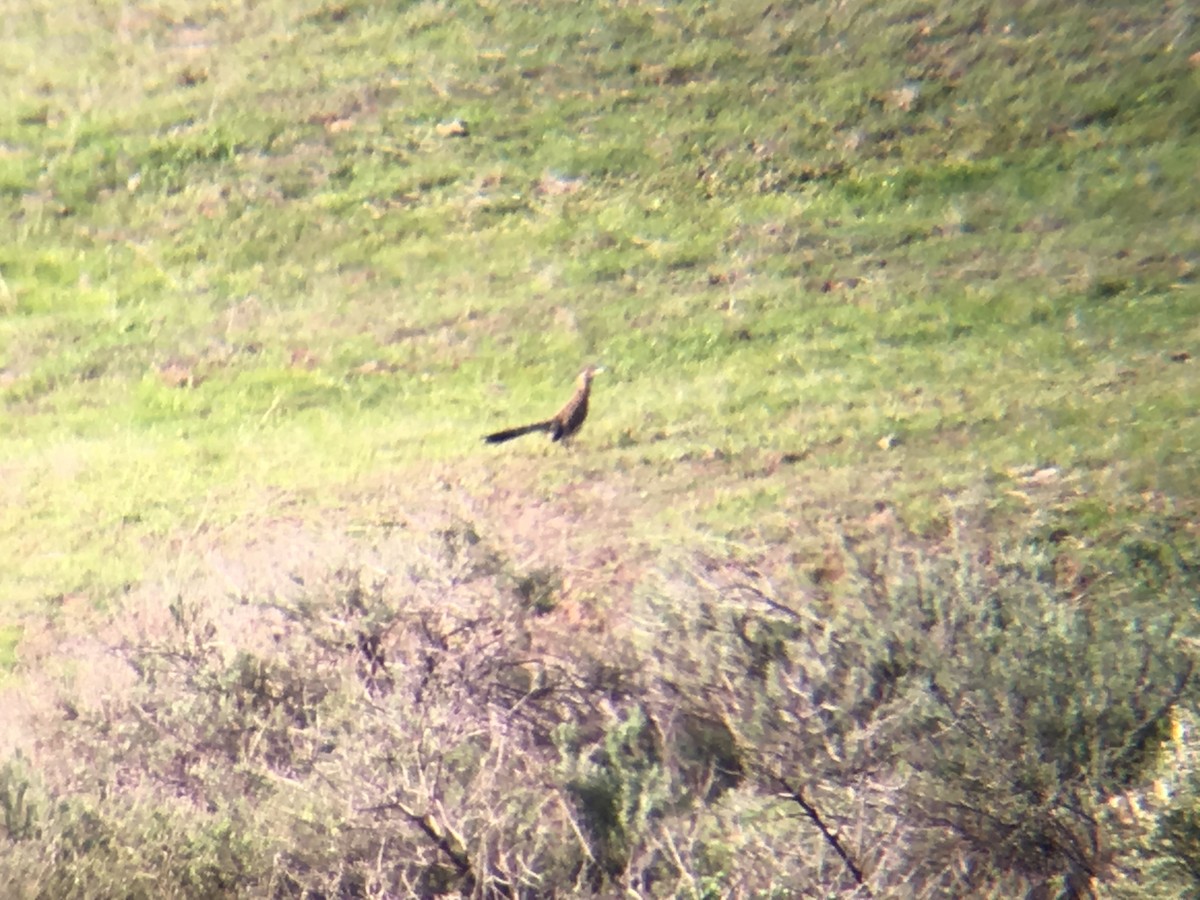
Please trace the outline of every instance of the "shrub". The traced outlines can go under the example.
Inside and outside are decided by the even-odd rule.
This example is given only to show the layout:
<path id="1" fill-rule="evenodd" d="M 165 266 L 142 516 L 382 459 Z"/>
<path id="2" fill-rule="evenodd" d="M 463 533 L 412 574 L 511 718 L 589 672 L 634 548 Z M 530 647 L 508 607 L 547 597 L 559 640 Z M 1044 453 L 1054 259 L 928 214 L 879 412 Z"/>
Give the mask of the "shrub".
<path id="1" fill-rule="evenodd" d="M 57 714 L 32 722 L 33 748 L 0 769 L 1 885 L 13 897 L 313 897 L 637 895 L 710 897 L 815 894 L 1080 896 L 1097 884 L 1122 884 L 1129 893 L 1195 882 L 1195 804 L 1182 791 L 1156 824 L 1113 817 L 1111 800 L 1143 791 L 1162 770 L 1161 752 L 1194 694 L 1196 568 L 1168 553 L 1102 578 L 1064 582 L 1053 546 L 991 546 L 981 533 L 960 532 L 941 550 L 895 540 L 845 544 L 817 580 L 783 569 L 768 578 L 731 559 L 681 566 L 645 584 L 604 640 L 582 640 L 524 592 L 527 575 L 471 528 L 458 526 L 420 539 L 404 534 L 374 551 L 388 565 L 355 564 L 301 584 L 292 596 L 174 599 L 161 628 L 98 629 L 57 688 Z M 115 658 L 122 673 L 98 699 L 85 688 Z"/>

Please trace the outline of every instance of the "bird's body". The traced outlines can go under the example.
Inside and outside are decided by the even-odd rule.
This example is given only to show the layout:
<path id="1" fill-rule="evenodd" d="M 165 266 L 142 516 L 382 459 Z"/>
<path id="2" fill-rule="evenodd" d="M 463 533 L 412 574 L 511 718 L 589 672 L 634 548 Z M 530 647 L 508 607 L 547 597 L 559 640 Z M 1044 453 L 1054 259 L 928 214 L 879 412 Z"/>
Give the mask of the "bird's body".
<path id="1" fill-rule="evenodd" d="M 535 432 L 549 432 L 552 441 L 568 441 L 582 426 L 587 416 L 591 383 L 593 378 L 601 369 L 588 366 L 580 374 L 577 380 L 575 393 L 555 416 L 543 421 L 501 431 L 485 436 L 484 441 L 491 444 L 502 443 Z"/>

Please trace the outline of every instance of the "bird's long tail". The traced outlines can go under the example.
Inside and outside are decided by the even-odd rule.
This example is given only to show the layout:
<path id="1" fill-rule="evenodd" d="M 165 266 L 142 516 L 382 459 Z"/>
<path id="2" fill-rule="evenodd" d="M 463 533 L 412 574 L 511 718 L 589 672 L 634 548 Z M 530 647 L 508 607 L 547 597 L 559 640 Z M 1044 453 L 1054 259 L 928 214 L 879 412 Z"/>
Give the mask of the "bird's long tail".
<path id="1" fill-rule="evenodd" d="M 549 420 L 493 433 L 484 437 L 485 442 L 491 444 L 502 443 L 535 432 L 546 432 L 552 429 L 555 420 Z"/>

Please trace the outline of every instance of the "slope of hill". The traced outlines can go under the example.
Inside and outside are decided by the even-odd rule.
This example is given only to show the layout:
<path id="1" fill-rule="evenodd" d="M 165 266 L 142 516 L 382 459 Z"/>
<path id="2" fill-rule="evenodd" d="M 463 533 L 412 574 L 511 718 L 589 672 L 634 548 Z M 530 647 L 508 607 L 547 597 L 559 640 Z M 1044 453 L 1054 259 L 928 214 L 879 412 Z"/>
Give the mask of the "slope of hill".
<path id="1" fill-rule="evenodd" d="M 93 865 L 116 885 L 133 870 L 177 895 L 389 896 L 456 891 L 515 895 L 589 890 L 719 896 L 856 889 L 885 895 L 914 878 L 928 895 L 1064 889 L 1093 878 L 1135 893 L 1178 877 L 1194 816 L 1185 788 L 1129 827 L 1108 822 L 1109 803 L 1161 775 L 1160 749 L 1189 753 L 1200 476 L 1200 227 L 1200 36 L 1187 3 L 678 3 L 103 2 L 75 11 L 32 0 L 6 4 L 0 51 L 8 101 L 0 111 L 0 416 L 2 650 L 12 689 L 35 698 L 7 731 L 27 755 L 9 765 L 0 798 L 41 791 L 9 868 L 21 892 L 46 877 L 67 895 Z M 580 365 L 604 363 L 588 423 L 569 453 L 531 437 L 494 449 L 480 435 L 557 409 Z M 438 720 L 426 738 L 461 755 L 456 807 L 419 765 L 375 784 L 365 773 L 424 732 L 395 730 L 416 709 Z M 74 749 L 122 732 L 89 763 L 131 790 L 101 816 L 103 789 L 28 750 L 49 734 Z M 185 863 L 93 851 L 132 840 L 188 847 Z M 960 778 L 994 742 L 1018 760 L 986 783 Z M 528 763 L 505 792 L 500 709 Z M 329 732 L 365 716 L 362 757 L 337 755 Z M 98 694 L 81 691 L 79 663 L 124 657 Z M 386 853 L 358 831 L 382 811 L 403 835 Z M 190 734 L 181 722 L 223 722 L 231 703 L 260 717 Z M 975 743 L 923 745 L 914 735 L 971 730 Z M 174 802 L 221 811 L 193 828 Z M 426 665 L 447 693 L 395 672 Z M 344 681 L 369 681 L 373 720 Z M 546 815 L 546 844 L 513 837 Z M 490 656 L 481 623 L 515 655 Z M 67 725 L 45 723 L 51 707 L 75 710 Z M 881 733 L 906 749 L 891 758 L 874 742 Z M 108 838 L 78 836 L 93 813 Z M 220 784 L 221 758 L 245 780 Z M 155 735 L 165 756 L 134 749 Z"/>

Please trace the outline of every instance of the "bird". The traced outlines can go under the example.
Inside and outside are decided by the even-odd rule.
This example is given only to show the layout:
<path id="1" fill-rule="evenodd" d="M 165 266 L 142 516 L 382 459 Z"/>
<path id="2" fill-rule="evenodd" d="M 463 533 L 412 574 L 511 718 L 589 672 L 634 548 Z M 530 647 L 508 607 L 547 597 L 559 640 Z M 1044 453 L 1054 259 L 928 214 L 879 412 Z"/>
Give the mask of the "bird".
<path id="1" fill-rule="evenodd" d="M 605 370 L 601 367 L 589 366 L 582 370 L 577 378 L 575 393 L 554 416 L 546 420 L 493 433 L 485 436 L 483 440 L 490 444 L 499 444 L 535 432 L 548 432 L 552 441 L 569 442 L 570 438 L 578 432 L 586 419 L 592 379 L 597 374 Z"/>

